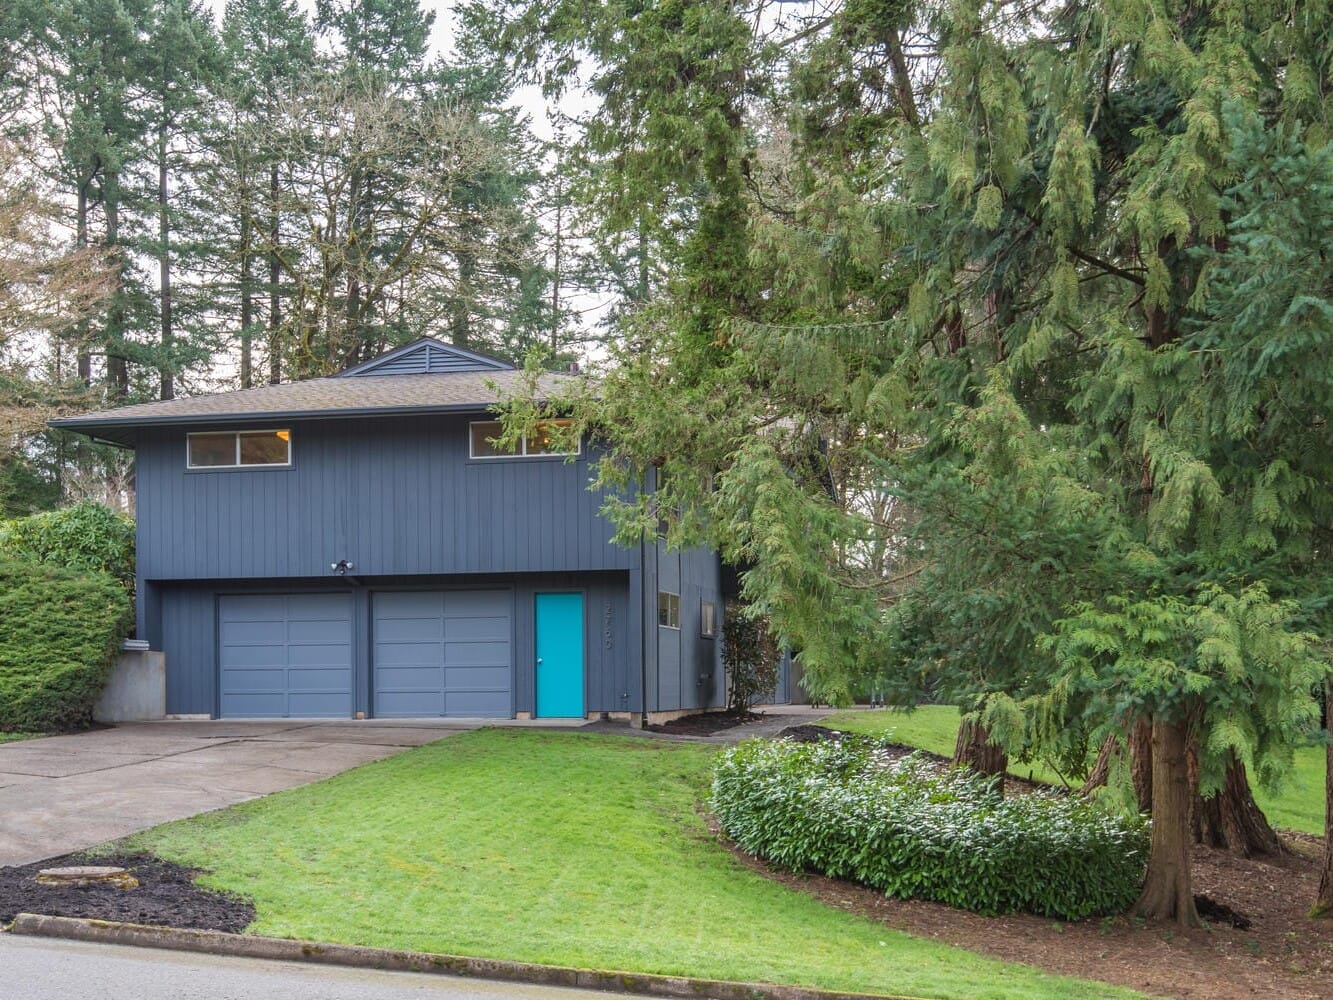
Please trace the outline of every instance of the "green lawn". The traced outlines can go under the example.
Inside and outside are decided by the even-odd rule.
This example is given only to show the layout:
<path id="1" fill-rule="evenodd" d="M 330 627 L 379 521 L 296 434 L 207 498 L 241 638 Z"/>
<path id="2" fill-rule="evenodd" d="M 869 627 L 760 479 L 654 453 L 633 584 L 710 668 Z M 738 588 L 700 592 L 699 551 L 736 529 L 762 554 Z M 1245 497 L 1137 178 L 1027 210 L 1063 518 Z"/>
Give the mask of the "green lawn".
<path id="1" fill-rule="evenodd" d="M 155 829 L 132 839 L 131 844 L 184 864 L 213 870 L 205 883 L 249 896 L 259 909 L 252 933 L 595 968 L 818 986 L 840 990 L 950 997 L 1074 998 L 1131 995 L 1125 990 L 1048 975 L 891 931 L 779 886 L 742 866 L 711 837 L 699 810 L 715 748 L 545 731 L 495 729 L 463 734 L 319 783 Z"/>
<path id="2" fill-rule="evenodd" d="M 897 742 L 946 755 L 953 755 L 960 712 L 952 706 L 920 706 L 910 712 L 886 710 L 844 712 L 824 719 L 821 724 L 831 728 L 880 736 L 890 736 Z M 1324 833 L 1324 791 L 1325 755 L 1322 747 L 1305 747 L 1297 751 L 1294 771 L 1276 795 L 1255 787 L 1254 792 L 1256 800 L 1270 821 L 1277 827 L 1319 835 Z M 1059 776 L 1038 763 L 1014 765 L 1010 773 L 1059 784 Z"/>

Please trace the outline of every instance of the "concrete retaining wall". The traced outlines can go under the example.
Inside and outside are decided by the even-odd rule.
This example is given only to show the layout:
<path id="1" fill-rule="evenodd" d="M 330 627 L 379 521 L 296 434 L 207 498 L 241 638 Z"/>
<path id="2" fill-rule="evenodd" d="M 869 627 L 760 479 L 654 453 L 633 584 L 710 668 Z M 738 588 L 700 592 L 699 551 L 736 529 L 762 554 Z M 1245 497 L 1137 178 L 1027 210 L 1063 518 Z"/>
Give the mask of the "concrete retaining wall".
<path id="1" fill-rule="evenodd" d="M 93 709 L 93 717 L 97 722 L 110 723 L 159 720 L 164 718 L 166 713 L 166 688 L 165 653 L 137 647 L 141 644 L 127 642 L 114 667 L 102 694 Z"/>

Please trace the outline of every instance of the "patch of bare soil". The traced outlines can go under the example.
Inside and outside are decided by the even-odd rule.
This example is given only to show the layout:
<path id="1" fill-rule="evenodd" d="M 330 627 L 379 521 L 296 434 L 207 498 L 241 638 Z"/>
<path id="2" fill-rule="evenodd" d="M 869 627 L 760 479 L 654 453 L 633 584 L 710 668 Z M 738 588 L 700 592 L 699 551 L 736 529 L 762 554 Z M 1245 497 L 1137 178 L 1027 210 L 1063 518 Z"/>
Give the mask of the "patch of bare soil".
<path id="1" fill-rule="evenodd" d="M 647 727 L 649 730 L 677 736 L 710 736 L 734 727 L 759 720 L 763 716 L 752 712 L 737 712 L 729 711 L 706 712 L 683 716 L 661 724 L 654 724 Z"/>
<path id="2" fill-rule="evenodd" d="M 23 866 L 0 867 L 0 924 L 10 923 L 18 913 L 25 912 L 59 916 L 80 917 L 152 925 L 240 932 L 254 919 L 255 907 L 240 897 L 199 887 L 193 880 L 202 873 L 144 854 L 100 855 L 93 857 L 75 854 Z M 54 886 L 39 884 L 35 877 L 41 869 L 81 865 L 116 866 L 126 868 L 140 883 L 136 889 L 122 889 L 112 885 Z"/>
<path id="3" fill-rule="evenodd" d="M 1296 832 L 1281 835 L 1288 853 L 1272 859 L 1244 859 L 1203 847 L 1194 848 L 1192 869 L 1196 898 L 1207 896 L 1204 930 L 1188 930 L 1122 917 L 1066 922 L 1024 914 L 986 917 L 931 902 L 891 899 L 860 885 L 813 874 L 791 873 L 731 847 L 734 855 L 749 867 L 785 885 L 898 930 L 1056 973 L 1118 984 L 1154 995 L 1202 1000 L 1238 1000 L 1258 997 L 1280 1000 L 1325 1000 L 1333 996 L 1333 920 L 1311 920 L 1307 915 L 1318 885 L 1322 845 L 1318 838 Z M 799 740 L 839 738 L 824 731 L 783 734 Z M 1030 784 L 1010 778 L 1005 786 L 1018 790 Z"/>

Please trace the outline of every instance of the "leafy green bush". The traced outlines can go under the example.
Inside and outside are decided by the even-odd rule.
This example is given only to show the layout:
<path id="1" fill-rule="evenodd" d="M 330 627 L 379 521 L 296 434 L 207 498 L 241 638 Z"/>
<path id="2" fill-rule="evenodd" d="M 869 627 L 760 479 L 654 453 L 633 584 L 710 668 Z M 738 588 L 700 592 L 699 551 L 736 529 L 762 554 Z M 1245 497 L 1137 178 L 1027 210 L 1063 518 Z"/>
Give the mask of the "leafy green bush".
<path id="1" fill-rule="evenodd" d="M 861 883 L 897 897 L 928 899 L 990 915 L 1019 910 L 1068 920 L 1123 911 L 1135 900 L 1141 885 L 1148 845 L 1146 821 L 1114 817 L 1089 800 L 1044 793 L 1003 797 L 988 778 L 962 769 L 943 773 L 917 754 L 891 762 L 880 751 L 880 741 L 849 737 L 838 743 L 797 744 L 786 741 L 750 741 L 723 753 L 715 766 L 712 805 L 725 831 L 745 850 L 793 870 L 815 871 Z"/>
<path id="2" fill-rule="evenodd" d="M 124 588 L 108 574 L 19 561 L 0 561 L 0 730 L 37 732 L 72 728 L 87 724 L 121 644 L 133 621 L 131 601 Z"/>
<path id="3" fill-rule="evenodd" d="M 0 524 L 0 556 L 77 569 L 95 570 L 112 575 L 132 594 L 135 574 L 135 525 L 132 519 L 91 501 L 84 501 L 64 509 L 36 514 Z"/>

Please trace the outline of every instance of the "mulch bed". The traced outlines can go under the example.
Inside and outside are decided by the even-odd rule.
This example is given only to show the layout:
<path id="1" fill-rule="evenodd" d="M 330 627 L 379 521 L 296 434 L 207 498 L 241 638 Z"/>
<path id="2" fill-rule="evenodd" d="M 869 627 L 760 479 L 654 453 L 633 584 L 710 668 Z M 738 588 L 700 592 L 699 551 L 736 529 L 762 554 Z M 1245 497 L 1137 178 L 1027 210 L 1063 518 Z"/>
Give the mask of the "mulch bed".
<path id="1" fill-rule="evenodd" d="M 653 724 L 646 727 L 651 731 L 680 736 L 711 736 L 718 732 L 761 719 L 762 715 L 751 712 L 718 711 L 698 713 L 680 717 L 661 724 Z"/>
<path id="2" fill-rule="evenodd" d="M 1049 972 L 1119 984 L 1153 995 L 1201 1000 L 1326 1000 L 1333 995 L 1333 920 L 1314 921 L 1306 916 L 1318 885 L 1318 838 L 1284 833 L 1283 838 L 1293 853 L 1272 860 L 1243 860 L 1211 849 L 1195 848 L 1192 869 L 1196 890 L 1248 917 L 1252 926 L 1244 930 L 1221 923 L 1190 931 L 1121 917 L 1066 922 L 1025 914 L 987 917 L 925 901 L 892 899 L 853 883 L 815 875 L 788 872 L 732 848 L 732 854 L 748 867 L 823 902 L 921 938 L 929 938 L 1004 960 L 1035 966 Z"/>
<path id="3" fill-rule="evenodd" d="M 0 924 L 10 923 L 17 913 L 26 912 L 58 916 L 83 917 L 152 925 L 240 932 L 255 918 L 254 906 L 239 897 L 199 887 L 193 880 L 202 873 L 145 854 L 116 854 L 91 857 L 75 854 L 23 866 L 0 867 Z M 40 869 L 79 865 L 117 866 L 126 868 L 141 882 L 138 888 L 125 890 L 110 885 L 48 886 L 35 881 Z"/>

